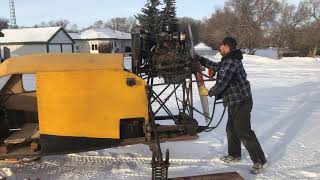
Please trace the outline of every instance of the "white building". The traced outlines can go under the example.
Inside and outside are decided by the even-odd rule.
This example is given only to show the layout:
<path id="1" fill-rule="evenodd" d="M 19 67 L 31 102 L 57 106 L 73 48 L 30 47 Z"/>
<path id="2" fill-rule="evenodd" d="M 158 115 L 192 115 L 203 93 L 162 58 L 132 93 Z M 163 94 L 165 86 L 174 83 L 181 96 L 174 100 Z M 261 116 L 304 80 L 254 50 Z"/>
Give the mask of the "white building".
<path id="1" fill-rule="evenodd" d="M 98 50 L 99 44 L 104 44 L 111 43 L 113 50 L 113 52 L 125 53 L 126 52 L 131 52 L 131 35 L 127 33 L 107 28 L 103 29 L 90 29 L 80 33 L 69 33 L 75 42 L 75 52 L 80 53 L 99 53 Z"/>
<path id="2" fill-rule="evenodd" d="M 5 37 L 0 37 L 0 49 L 3 49 L 5 47 L 10 48 L 11 54 L 16 55 L 21 55 L 47 53 L 74 53 L 74 45 L 73 47 L 74 42 L 67 32 L 61 27 L 45 27 L 43 28 L 34 28 L 12 29 L 7 29 L 1 30 Z"/>

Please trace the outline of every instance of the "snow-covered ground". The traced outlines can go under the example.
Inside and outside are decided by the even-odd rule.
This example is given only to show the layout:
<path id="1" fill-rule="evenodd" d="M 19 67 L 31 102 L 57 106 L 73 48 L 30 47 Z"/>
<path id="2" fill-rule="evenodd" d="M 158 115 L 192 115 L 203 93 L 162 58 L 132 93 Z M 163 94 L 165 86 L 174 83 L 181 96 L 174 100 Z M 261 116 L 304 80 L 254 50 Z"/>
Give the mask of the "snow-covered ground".
<path id="1" fill-rule="evenodd" d="M 237 172 L 246 179 L 284 179 L 320 179 L 320 93 L 320 61 L 310 58 L 287 58 L 276 60 L 255 56 L 245 55 L 243 61 L 253 88 L 254 104 L 252 115 L 252 127 L 255 131 L 270 163 L 269 168 L 263 173 L 259 175 L 250 175 L 249 170 L 252 165 L 246 149 L 242 151 L 243 160 L 239 163 L 230 165 L 221 162 L 218 158 L 227 152 L 227 144 L 225 130 L 226 118 L 214 132 L 200 134 L 199 139 L 187 141 L 165 143 L 161 145 L 163 149 L 170 148 L 171 165 L 169 171 L 169 177 L 173 177 L 215 173 L 233 171 Z M 0 170 L 8 175 L 10 179 L 73 179 L 150 179 L 151 172 L 150 163 L 151 154 L 147 146 L 141 145 L 134 145 L 123 147 L 70 155 L 46 157 L 37 162 L 25 164 L 0 164 Z M 199 97 L 195 99 L 195 104 L 200 107 Z M 214 100 L 210 99 L 211 105 Z M 204 122 L 201 118 L 200 123 Z M 172 104 L 174 107 L 175 100 Z"/>

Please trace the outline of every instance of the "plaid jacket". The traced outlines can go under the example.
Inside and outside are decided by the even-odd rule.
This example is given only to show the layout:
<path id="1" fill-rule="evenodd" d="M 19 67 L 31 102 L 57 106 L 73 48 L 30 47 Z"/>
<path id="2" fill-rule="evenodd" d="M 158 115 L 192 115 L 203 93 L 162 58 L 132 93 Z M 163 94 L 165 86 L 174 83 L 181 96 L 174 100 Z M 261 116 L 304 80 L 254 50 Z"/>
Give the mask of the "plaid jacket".
<path id="1" fill-rule="evenodd" d="M 213 62 L 205 58 L 201 57 L 200 59 L 200 63 L 208 68 L 214 69 L 217 74 L 216 85 L 210 90 L 213 90 L 216 97 L 223 99 L 223 104 L 226 106 L 232 106 L 252 97 L 250 83 L 247 79 L 247 75 L 242 63 L 243 56 L 241 50 L 235 50 L 230 53 L 222 58 L 222 60 L 218 63 Z"/>

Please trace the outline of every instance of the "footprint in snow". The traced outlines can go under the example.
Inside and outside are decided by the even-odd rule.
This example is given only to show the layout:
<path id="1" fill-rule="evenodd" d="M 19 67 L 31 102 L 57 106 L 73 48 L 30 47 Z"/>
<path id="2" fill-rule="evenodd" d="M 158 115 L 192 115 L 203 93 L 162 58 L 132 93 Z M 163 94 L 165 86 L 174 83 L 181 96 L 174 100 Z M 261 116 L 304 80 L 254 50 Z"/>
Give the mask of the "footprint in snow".
<path id="1" fill-rule="evenodd" d="M 281 138 L 281 137 L 273 135 L 272 138 L 275 140 L 280 140 Z"/>
<path id="2" fill-rule="evenodd" d="M 320 175 L 320 174 L 314 173 L 315 172 L 301 171 L 296 172 L 306 178 L 314 178 L 315 179 L 319 177 Z"/>
<path id="3" fill-rule="evenodd" d="M 306 148 L 306 146 L 302 143 L 298 143 L 301 149 L 302 148 Z"/>
<path id="4" fill-rule="evenodd" d="M 281 136 L 284 136 L 285 134 L 281 132 L 280 132 L 275 133 Z"/>
<path id="5" fill-rule="evenodd" d="M 222 145 L 217 143 L 213 143 L 209 146 L 217 148 L 222 146 Z"/>

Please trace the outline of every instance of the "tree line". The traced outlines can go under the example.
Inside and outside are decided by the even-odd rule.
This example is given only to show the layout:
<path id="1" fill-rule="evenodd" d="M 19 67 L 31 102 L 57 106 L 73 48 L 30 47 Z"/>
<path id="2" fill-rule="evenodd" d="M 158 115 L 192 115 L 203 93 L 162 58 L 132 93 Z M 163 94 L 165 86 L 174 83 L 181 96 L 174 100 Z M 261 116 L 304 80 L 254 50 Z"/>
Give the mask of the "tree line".
<path id="1" fill-rule="evenodd" d="M 251 53 L 260 48 L 269 47 L 275 47 L 298 52 L 298 55 L 309 56 L 314 56 L 319 53 L 320 35 L 320 0 L 302 0 L 297 6 L 286 1 L 270 0 L 228 0 L 223 8 L 216 10 L 209 18 L 202 21 L 203 25 L 203 30 L 200 34 L 203 41 L 216 47 L 222 36 L 227 36 L 227 35 L 236 37 L 240 43 L 240 47 L 249 49 Z"/>
<path id="2" fill-rule="evenodd" d="M 286 50 L 287 49 L 302 56 L 314 56 L 319 55 L 320 39 L 320 0 L 301 0 L 298 5 L 292 4 L 285 0 L 227 0 L 223 8 L 213 10 L 211 16 L 201 20 L 197 20 L 189 17 L 176 17 L 176 4 L 175 0 L 163 0 L 163 3 L 158 0 L 147 0 L 146 5 L 141 9 L 141 13 L 137 14 L 133 17 L 116 17 L 107 21 L 99 20 L 87 27 L 79 29 L 78 26 L 65 19 L 49 21 L 34 25 L 33 27 L 62 26 L 70 32 L 76 32 L 92 28 L 109 28 L 122 31 L 129 33 L 131 32 L 132 27 L 139 26 L 150 32 L 156 33 L 160 31 L 183 31 L 187 32 L 187 27 L 190 23 L 191 25 L 196 43 L 201 41 L 212 47 L 217 48 L 219 43 L 224 36 L 233 36 L 239 41 L 239 47 L 248 49 L 252 55 L 257 49 L 269 47 L 274 47 Z M 8 28 L 8 20 L 0 17 L 0 29 L 4 29 Z"/>
<path id="3" fill-rule="evenodd" d="M 210 17 L 201 20 L 197 20 L 187 17 L 175 18 L 175 0 L 163 0 L 163 9 L 158 8 L 161 4 L 160 0 L 147 0 L 146 6 L 142 9 L 141 14 L 136 15 L 139 25 L 148 31 L 154 33 L 161 31 L 166 23 L 173 27 L 170 29 L 177 29 L 180 31 L 187 31 L 188 24 L 192 24 L 191 25 L 196 43 L 201 41 L 214 48 L 218 48 L 219 44 L 224 36 L 233 36 L 238 40 L 240 48 L 248 49 L 250 54 L 254 54 L 256 50 L 263 48 L 272 47 L 280 48 L 283 53 L 287 51 L 288 55 L 311 56 L 313 57 L 319 54 L 320 38 L 320 0 L 301 0 L 298 5 L 292 4 L 285 0 L 227 0 L 223 8 L 214 10 Z"/>
<path id="4" fill-rule="evenodd" d="M 93 28 L 101 29 L 102 28 L 109 28 L 129 33 L 131 32 L 131 28 L 135 25 L 136 25 L 136 21 L 135 17 L 115 17 L 107 21 L 99 20 L 95 22 L 87 27 L 81 28 L 79 28 L 77 24 L 71 23 L 69 20 L 65 19 L 52 20 L 47 22 L 41 22 L 41 23 L 30 26 L 31 27 L 35 28 L 44 27 L 61 27 L 65 28 L 68 32 L 78 32 Z M 0 29 L 5 29 L 9 28 L 9 20 L 4 18 L 0 18 Z M 24 26 L 18 26 L 15 28 L 24 28 Z"/>

